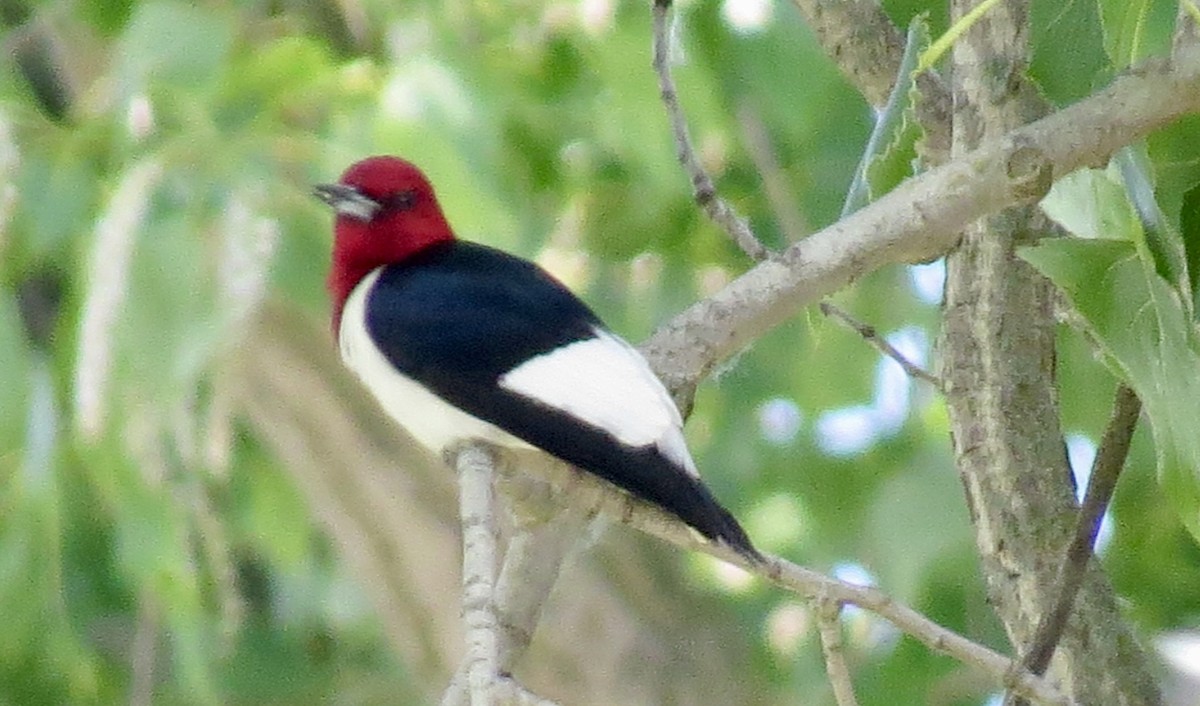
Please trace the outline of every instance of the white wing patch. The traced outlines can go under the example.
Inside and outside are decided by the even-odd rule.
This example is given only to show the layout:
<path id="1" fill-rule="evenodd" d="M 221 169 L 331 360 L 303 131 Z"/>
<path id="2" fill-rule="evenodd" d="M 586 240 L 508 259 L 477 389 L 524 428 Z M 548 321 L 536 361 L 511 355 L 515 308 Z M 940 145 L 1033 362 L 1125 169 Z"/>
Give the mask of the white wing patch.
<path id="1" fill-rule="evenodd" d="M 633 447 L 657 446 L 662 453 L 693 476 L 698 475 L 682 433 L 682 419 L 672 399 L 640 353 L 623 340 L 607 331 L 597 330 L 595 338 L 579 341 L 526 361 L 502 376 L 498 382 L 506 389 L 567 413 L 610 434 L 621 443 Z"/>

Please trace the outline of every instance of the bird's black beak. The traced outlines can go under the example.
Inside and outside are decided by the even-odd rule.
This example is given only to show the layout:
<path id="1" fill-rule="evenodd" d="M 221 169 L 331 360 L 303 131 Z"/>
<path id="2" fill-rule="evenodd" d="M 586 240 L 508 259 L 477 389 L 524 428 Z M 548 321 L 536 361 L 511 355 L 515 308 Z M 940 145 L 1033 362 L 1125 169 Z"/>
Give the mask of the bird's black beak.
<path id="1" fill-rule="evenodd" d="M 366 222 L 371 220 L 381 208 L 379 203 L 353 187 L 342 184 L 319 184 L 314 187 L 313 192 L 314 196 L 332 208 L 339 215 Z"/>

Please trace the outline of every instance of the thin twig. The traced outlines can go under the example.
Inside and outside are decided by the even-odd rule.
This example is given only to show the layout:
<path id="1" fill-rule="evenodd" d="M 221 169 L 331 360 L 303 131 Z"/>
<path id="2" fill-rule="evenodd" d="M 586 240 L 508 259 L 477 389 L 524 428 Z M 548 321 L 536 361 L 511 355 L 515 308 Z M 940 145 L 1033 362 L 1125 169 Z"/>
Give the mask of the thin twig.
<path id="1" fill-rule="evenodd" d="M 1045 673 L 1069 619 L 1076 595 L 1083 581 L 1105 511 L 1108 506 L 1125 463 L 1141 409 L 1141 403 L 1135 392 L 1122 383 L 1117 389 L 1111 414 L 1092 465 L 1087 489 L 1077 522 L 1073 539 L 1067 550 L 1058 578 L 1058 593 L 1053 609 L 1042 616 L 1028 650 L 1022 660 L 1022 665 L 1033 674 L 1041 675 Z M 1026 700 L 1011 696 L 1007 701 L 1015 706 L 1025 706 Z"/>
<path id="2" fill-rule="evenodd" d="M 496 546 L 492 476 L 493 460 L 489 449 L 478 443 L 470 443 L 452 452 L 453 466 L 458 471 L 460 486 L 460 514 L 463 536 L 462 604 L 467 646 L 467 681 L 471 706 L 493 706 L 492 691 L 498 676 L 497 623 L 493 604 Z"/>
<path id="3" fill-rule="evenodd" d="M 914 609 L 899 603 L 877 589 L 842 582 L 776 557 L 769 557 L 764 568 L 752 567 L 739 555 L 723 547 L 706 547 L 705 552 L 741 566 L 801 596 L 810 597 L 821 595 L 840 602 L 855 605 L 882 617 L 935 652 L 947 655 L 964 664 L 975 667 L 989 674 L 1000 684 L 1040 704 L 1066 706 L 1069 702 L 1048 682 L 1041 677 L 1020 669 L 1014 660 L 996 652 L 934 622 Z"/>
<path id="4" fill-rule="evenodd" d="M 901 366 L 907 374 L 916 379 L 921 380 L 929 384 L 939 391 L 944 391 L 943 384 L 940 378 L 909 360 L 884 337 L 880 336 L 874 327 L 860 322 L 843 310 L 828 301 L 822 301 L 819 306 L 822 314 L 840 321 L 848 327 L 856 332 L 868 343 Z"/>
<path id="5" fill-rule="evenodd" d="M 1014 660 L 966 638 L 934 622 L 916 610 L 896 602 L 877 589 L 843 582 L 768 554 L 762 561 L 753 561 L 730 548 L 703 540 L 681 520 L 655 505 L 636 499 L 597 477 L 576 471 L 564 463 L 538 466 L 538 476 L 572 498 L 578 508 L 599 513 L 685 550 L 702 552 L 742 568 L 810 601 L 825 600 L 854 605 L 880 616 L 935 651 L 977 668 L 993 677 L 998 684 L 1043 705 L 1065 706 L 1069 703 L 1045 680 L 1022 669 Z M 498 472 L 509 474 L 515 472 L 506 464 L 501 464 Z"/>
<path id="6" fill-rule="evenodd" d="M 858 706 L 849 669 L 845 659 L 844 646 L 842 636 L 841 613 L 842 606 L 836 601 L 826 599 L 817 601 L 815 605 L 817 622 L 827 674 L 838 706 Z"/>
<path id="7" fill-rule="evenodd" d="M 755 261 L 763 260 L 769 253 L 767 249 L 756 237 L 745 220 L 726 202 L 718 194 L 711 178 L 701 164 L 691 143 L 686 121 L 670 71 L 670 48 L 668 15 L 672 4 L 671 0 L 655 0 L 653 4 L 653 68 L 658 77 L 661 97 L 667 111 L 676 144 L 678 159 L 691 179 L 694 198 L 711 220 L 728 235 L 739 248 Z"/>

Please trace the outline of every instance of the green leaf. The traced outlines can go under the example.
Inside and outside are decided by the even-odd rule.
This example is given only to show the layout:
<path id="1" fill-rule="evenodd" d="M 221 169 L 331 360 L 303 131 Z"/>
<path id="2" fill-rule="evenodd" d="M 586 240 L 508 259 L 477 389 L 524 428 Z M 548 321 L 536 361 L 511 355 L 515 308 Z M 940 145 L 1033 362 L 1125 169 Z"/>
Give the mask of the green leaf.
<path id="1" fill-rule="evenodd" d="M 1123 187 L 1116 178 L 1103 169 L 1079 169 L 1056 182 L 1041 203 L 1042 210 L 1052 219 L 1074 235 L 1090 239 L 1112 239 L 1133 242 L 1137 237 L 1140 225 Z"/>
<path id="2" fill-rule="evenodd" d="M 866 203 L 888 192 L 914 172 L 917 158 L 916 145 L 924 135 L 916 116 L 916 106 L 921 96 L 915 85 L 916 66 L 922 52 L 930 43 L 927 19 L 923 15 L 915 18 L 909 26 L 904 54 L 895 84 L 884 107 L 879 113 L 843 206 L 842 217 L 848 215 Z"/>
<path id="3" fill-rule="evenodd" d="M 1110 62 L 1105 50 L 1098 6 L 1090 2 L 1063 2 L 1059 0 L 1032 0 L 1029 24 L 1032 35 L 1032 55 L 1028 73 L 1052 102 L 1058 105 L 1073 103 L 1086 97 L 1099 85 L 1106 82 L 1104 74 L 1109 73 Z"/>
<path id="4" fill-rule="evenodd" d="M 1121 175 L 1131 202 L 1138 214 L 1144 236 L 1143 243 L 1158 273 L 1170 282 L 1178 292 L 1187 293 L 1182 299 L 1189 321 L 1193 318 L 1190 293 L 1192 289 L 1183 239 L 1173 224 L 1167 218 L 1159 205 L 1151 178 L 1148 158 L 1133 147 L 1125 147 L 1114 156 L 1114 162 Z"/>
<path id="5" fill-rule="evenodd" d="M 1177 227 L 1184 251 L 1188 272 L 1192 278 L 1193 292 L 1197 291 L 1196 275 L 1200 270 L 1200 140 L 1194 139 L 1200 132 L 1200 116 L 1189 116 L 1151 134 L 1146 141 L 1147 152 L 1152 163 L 1155 180 L 1155 195 L 1169 227 Z"/>
<path id="6" fill-rule="evenodd" d="M 1195 139 L 1200 132 L 1200 116 L 1193 115 L 1181 119 L 1151 134 L 1146 141 L 1148 154 L 1152 162 L 1155 179 L 1155 192 L 1163 210 L 1173 222 L 1177 219 L 1184 194 L 1200 185 L 1200 140 Z"/>
<path id="7" fill-rule="evenodd" d="M 1106 50 L 1115 68 L 1122 69 L 1148 56 L 1165 54 L 1169 47 L 1175 19 L 1175 3 L 1164 0 L 1098 0 Z"/>
<path id="8" fill-rule="evenodd" d="M 1104 238 L 1124 240 L 1135 244 L 1148 263 L 1179 292 L 1190 293 L 1181 300 L 1190 319 L 1192 312 L 1189 258 L 1182 235 L 1160 207 L 1150 174 L 1150 167 L 1147 156 L 1133 148 L 1125 148 L 1116 154 L 1108 170 L 1082 169 L 1068 175 L 1055 184 L 1041 203 L 1044 212 L 1067 230 L 1077 236 L 1091 239 Z"/>
<path id="9" fill-rule="evenodd" d="M 1109 367 L 1136 390 L 1144 405 L 1154 433 L 1160 481 L 1192 535 L 1200 540 L 1200 434 L 1196 434 L 1196 420 L 1200 419 L 1200 339 L 1176 290 L 1158 274 L 1142 250 L 1130 241 L 1053 239 L 1023 250 L 1020 255 L 1057 284 L 1088 323 L 1107 356 Z"/>
<path id="10" fill-rule="evenodd" d="M 1180 233 L 1187 255 L 1188 270 L 1192 273 L 1200 272 L 1200 187 L 1196 187 L 1187 192 L 1184 196 L 1180 214 Z M 1193 285 L 1193 301 L 1195 302 L 1198 289 Z"/>

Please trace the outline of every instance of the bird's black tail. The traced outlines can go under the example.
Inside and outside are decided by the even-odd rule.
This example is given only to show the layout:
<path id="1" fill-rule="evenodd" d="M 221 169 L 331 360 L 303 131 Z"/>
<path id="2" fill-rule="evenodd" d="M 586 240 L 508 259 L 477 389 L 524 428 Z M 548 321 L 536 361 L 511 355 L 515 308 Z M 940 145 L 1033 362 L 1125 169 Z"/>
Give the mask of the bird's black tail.
<path id="1" fill-rule="evenodd" d="M 679 518 L 709 540 L 724 544 L 754 563 L 762 563 L 766 559 L 753 545 L 746 532 L 730 512 L 721 505 L 701 480 L 665 458 L 655 447 L 625 453 L 618 464 L 587 468 L 640 498 L 650 501 Z"/>
<path id="2" fill-rule="evenodd" d="M 698 481 L 692 481 L 698 501 L 693 504 L 686 514 L 666 507 L 708 539 L 725 544 L 753 563 L 762 563 L 766 559 L 753 545 L 747 534 L 732 514 L 719 503 L 707 488 Z"/>
<path id="3" fill-rule="evenodd" d="M 557 414 L 534 400 L 509 391 L 479 390 L 474 395 L 470 387 L 460 387 L 443 396 L 451 403 L 584 471 L 597 475 L 638 498 L 651 502 L 678 517 L 706 538 L 727 545 L 753 563 L 761 563 L 765 559 L 753 546 L 746 533 L 737 521 L 714 497 L 699 479 L 669 459 L 654 445 L 631 447 L 617 441 L 606 431 L 577 420 L 568 428 L 561 424 L 546 424 L 547 415 Z"/>

